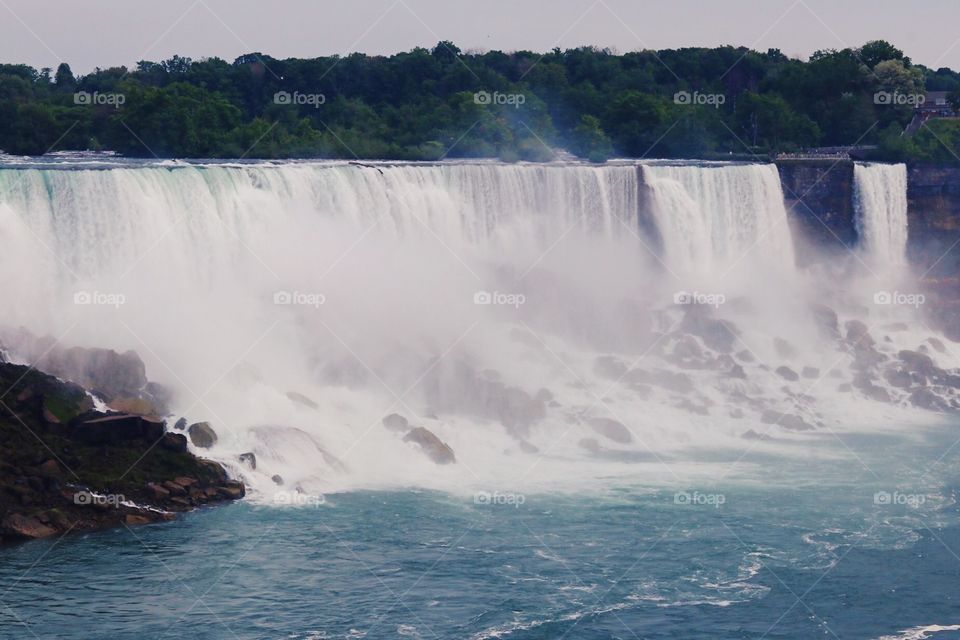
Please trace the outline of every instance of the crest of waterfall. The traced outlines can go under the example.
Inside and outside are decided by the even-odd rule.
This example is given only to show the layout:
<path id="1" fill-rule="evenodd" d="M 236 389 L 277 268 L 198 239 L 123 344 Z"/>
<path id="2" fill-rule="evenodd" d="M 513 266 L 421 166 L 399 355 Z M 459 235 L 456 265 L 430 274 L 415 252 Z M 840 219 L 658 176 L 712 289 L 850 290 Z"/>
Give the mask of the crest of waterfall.
<path id="1" fill-rule="evenodd" d="M 725 165 L 671 165 L 649 164 L 642 167 L 644 180 L 652 193 L 652 212 L 662 239 L 668 265 L 679 272 L 706 272 L 731 266 L 745 259 L 758 259 L 768 264 L 792 269 L 794 261 L 793 245 L 776 165 L 745 164 Z"/>
<path id="2" fill-rule="evenodd" d="M 907 201 L 907 172 L 905 164 L 871 164 L 855 163 L 854 168 L 854 198 L 857 229 L 865 259 L 871 268 L 898 271 L 906 265 L 906 249 L 908 236 Z"/>

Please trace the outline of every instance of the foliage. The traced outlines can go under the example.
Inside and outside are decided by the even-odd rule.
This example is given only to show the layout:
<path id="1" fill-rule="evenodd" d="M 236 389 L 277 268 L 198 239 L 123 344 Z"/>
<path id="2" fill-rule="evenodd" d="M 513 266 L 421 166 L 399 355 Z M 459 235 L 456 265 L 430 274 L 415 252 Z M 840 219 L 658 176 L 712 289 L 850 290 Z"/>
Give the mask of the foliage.
<path id="1" fill-rule="evenodd" d="M 775 48 L 761 53 L 743 47 L 691 48 L 618 54 L 590 47 L 546 52 L 463 52 L 450 41 L 385 57 L 359 54 L 308 59 L 274 59 L 257 51 L 230 62 L 217 58 L 198 60 L 177 56 L 161 62 L 142 60 L 133 68 L 107 68 L 78 77 L 65 62 L 54 71 L 13 64 L 0 64 L 0 149 L 16 154 L 40 154 L 53 149 L 109 149 L 134 157 L 317 157 L 423 159 L 482 157 L 536 161 L 550 160 L 561 149 L 598 162 L 609 157 L 707 157 L 792 151 L 818 145 L 879 144 L 882 152 L 903 157 L 936 153 L 922 130 L 916 141 L 896 139 L 912 118 L 911 105 L 877 100 L 878 92 L 913 95 L 926 89 L 960 92 L 960 75 L 949 69 L 933 70 L 914 64 L 889 42 L 871 41 L 856 49 L 817 51 L 806 61 L 789 58 Z"/>

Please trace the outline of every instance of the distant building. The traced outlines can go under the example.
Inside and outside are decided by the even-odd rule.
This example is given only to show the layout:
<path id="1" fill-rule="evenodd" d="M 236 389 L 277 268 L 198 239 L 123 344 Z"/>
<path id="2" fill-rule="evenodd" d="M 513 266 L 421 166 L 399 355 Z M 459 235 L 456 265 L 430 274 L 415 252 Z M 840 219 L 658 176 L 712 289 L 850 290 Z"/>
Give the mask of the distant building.
<path id="1" fill-rule="evenodd" d="M 928 117 L 957 117 L 958 114 L 949 101 L 949 92 L 943 91 L 927 91 L 923 102 L 915 108 L 915 113 L 926 115 Z"/>
<path id="2" fill-rule="evenodd" d="M 903 133 L 907 135 L 911 135 L 917 132 L 927 120 L 938 118 L 956 118 L 960 116 L 949 100 L 950 93 L 945 91 L 929 91 L 925 93 L 923 102 L 915 107 L 913 118 Z"/>

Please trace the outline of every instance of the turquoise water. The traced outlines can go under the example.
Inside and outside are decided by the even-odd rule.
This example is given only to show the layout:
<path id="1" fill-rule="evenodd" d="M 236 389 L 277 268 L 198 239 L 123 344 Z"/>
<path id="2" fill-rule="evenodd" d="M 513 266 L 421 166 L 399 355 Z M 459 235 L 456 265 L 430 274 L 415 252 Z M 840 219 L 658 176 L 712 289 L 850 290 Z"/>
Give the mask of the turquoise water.
<path id="1" fill-rule="evenodd" d="M 922 438 L 843 436 L 843 445 L 826 435 L 820 448 L 839 457 L 744 461 L 752 471 L 721 485 L 683 487 L 611 486 L 608 490 L 579 495 L 520 494 L 497 504 L 478 504 L 472 497 L 411 490 L 357 492 L 328 496 L 322 506 L 276 508 L 248 502 L 192 513 L 175 522 L 36 542 L 0 550 L 0 638 L 99 638 L 308 639 L 331 638 L 555 639 L 562 638 L 877 638 L 924 625 L 960 625 L 960 534 L 954 498 L 960 431 L 943 427 Z M 960 638 L 956 631 L 917 637 Z M 892 495 L 889 505 L 874 495 L 885 490 Z"/>

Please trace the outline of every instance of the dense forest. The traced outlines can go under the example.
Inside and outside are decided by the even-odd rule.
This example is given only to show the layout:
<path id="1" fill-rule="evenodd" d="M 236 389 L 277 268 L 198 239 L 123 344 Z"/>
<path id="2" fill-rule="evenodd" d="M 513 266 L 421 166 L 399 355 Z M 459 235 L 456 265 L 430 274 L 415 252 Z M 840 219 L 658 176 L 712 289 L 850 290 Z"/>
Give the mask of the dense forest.
<path id="1" fill-rule="evenodd" d="M 831 145 L 877 145 L 876 158 L 960 162 L 960 120 L 935 120 L 912 135 L 902 135 L 924 90 L 949 91 L 954 104 L 960 102 L 960 74 L 947 68 L 933 70 L 914 63 L 888 42 L 872 41 L 856 49 L 816 51 L 807 62 L 789 58 L 774 48 L 763 53 L 740 47 L 692 48 L 619 54 L 593 48 L 531 52 L 463 52 L 449 42 L 386 57 L 363 55 L 278 60 L 256 52 L 229 62 L 216 58 L 197 60 L 176 56 L 163 62 L 140 61 L 135 68 L 115 67 L 76 77 L 67 64 L 38 71 L 26 65 L 0 64 L 0 149 L 11 154 L 37 155 L 52 150 L 111 150 L 127 156 L 197 158 L 349 158 L 420 159 L 495 157 L 507 160 L 549 160 L 562 150 L 596 162 L 612 157 L 751 157 Z"/>

